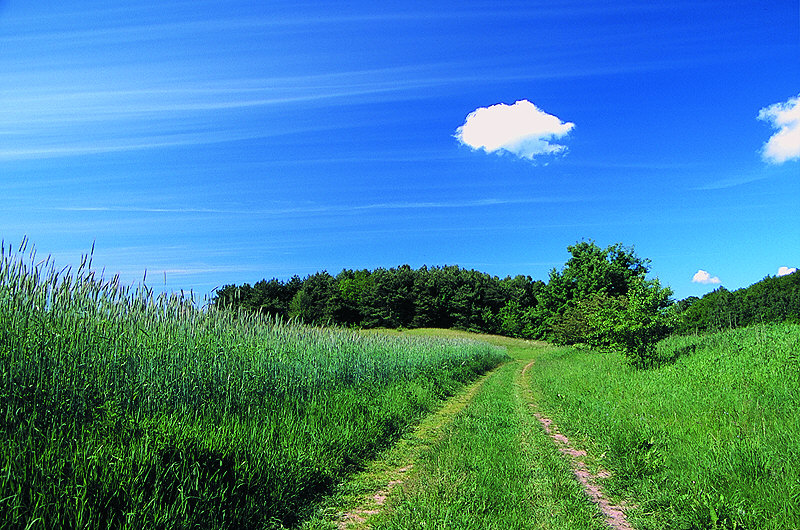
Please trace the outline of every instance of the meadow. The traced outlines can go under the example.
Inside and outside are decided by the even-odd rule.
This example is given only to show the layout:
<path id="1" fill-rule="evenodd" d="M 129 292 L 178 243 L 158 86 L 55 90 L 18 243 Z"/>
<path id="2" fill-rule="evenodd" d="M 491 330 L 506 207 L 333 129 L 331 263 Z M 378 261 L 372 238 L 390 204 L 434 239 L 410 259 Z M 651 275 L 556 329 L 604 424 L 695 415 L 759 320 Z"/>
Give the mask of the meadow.
<path id="1" fill-rule="evenodd" d="M 634 505 L 628 514 L 637 529 L 696 528 L 721 528 L 776 529 L 800 528 L 800 324 L 775 324 L 736 329 L 700 336 L 673 336 L 658 343 L 656 353 L 662 366 L 645 370 L 630 367 L 621 353 L 603 353 L 568 347 L 543 350 L 531 372 L 537 403 L 573 441 L 577 440 L 596 458 L 595 463 L 613 471 L 607 485 L 610 492 Z"/>
<path id="2" fill-rule="evenodd" d="M 117 279 L 96 278 L 87 255 L 76 271 L 57 269 L 49 258 L 39 261 L 24 241 L 17 251 L 3 244 L 0 264 L 0 525 L 7 528 L 268 528 L 294 525 L 307 516 L 321 496 L 468 382 L 507 359 L 504 350 L 478 341 L 361 334 L 352 330 L 308 327 L 251 314 L 198 305 L 191 293 L 157 294 L 147 287 L 122 287 Z"/>
<path id="3" fill-rule="evenodd" d="M 347 491 L 347 480 L 392 446 L 421 444 L 416 425 L 468 384 L 495 367 L 458 414 L 431 431 L 430 439 L 413 452 L 414 474 L 374 522 L 376 527 L 551 528 L 603 527 L 597 513 L 578 487 L 565 460 L 538 426 L 533 410 L 552 418 L 572 443 L 588 452 L 587 465 L 611 471 L 603 486 L 608 494 L 627 505 L 629 521 L 640 530 L 684 528 L 800 529 L 800 324 L 764 324 L 702 335 L 668 337 L 656 345 L 651 369 L 635 368 L 623 353 L 469 334 L 453 330 L 363 331 L 308 326 L 195 301 L 192 293 L 158 294 L 143 285 L 129 287 L 95 276 L 89 254 L 75 271 L 56 268 L 49 258 L 39 261 L 24 242 L 18 250 L 0 246 L 0 528 L 295 528 L 312 520 L 314 528 L 338 527 L 336 511 L 329 513 L 330 492 Z"/>

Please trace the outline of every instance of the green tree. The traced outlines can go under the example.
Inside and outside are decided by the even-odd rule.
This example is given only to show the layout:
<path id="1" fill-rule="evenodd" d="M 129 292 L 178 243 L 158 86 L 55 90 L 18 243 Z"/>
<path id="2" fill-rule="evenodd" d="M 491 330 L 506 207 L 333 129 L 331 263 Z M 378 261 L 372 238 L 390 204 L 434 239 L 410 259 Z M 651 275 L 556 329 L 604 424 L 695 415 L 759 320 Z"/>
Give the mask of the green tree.
<path id="1" fill-rule="evenodd" d="M 562 344 L 572 344 L 583 343 L 595 347 L 612 347 L 612 341 L 602 319 L 601 315 L 610 314 L 615 316 L 624 309 L 626 300 L 624 296 L 610 297 L 605 292 L 601 291 L 578 301 L 573 305 L 567 306 L 562 316 L 552 324 L 552 337 L 555 342 Z"/>
<path id="2" fill-rule="evenodd" d="M 359 325 L 363 322 L 365 298 L 370 287 L 371 281 L 370 272 L 366 270 L 355 271 L 346 269 L 341 271 L 335 278 L 335 285 L 331 292 L 328 304 L 327 311 L 332 321 L 342 325 Z"/>
<path id="3" fill-rule="evenodd" d="M 289 306 L 289 316 L 310 324 L 326 324 L 332 320 L 329 301 L 334 288 L 334 278 L 325 271 L 313 274 L 304 280 L 302 286 L 293 297 Z"/>
<path id="4" fill-rule="evenodd" d="M 272 316 L 287 317 L 289 312 L 289 304 L 296 291 L 291 292 L 285 283 L 284 283 L 273 277 L 270 281 L 262 280 L 253 285 L 252 309 Z"/>
<path id="5" fill-rule="evenodd" d="M 632 248 L 617 244 L 602 249 L 593 242 L 583 241 L 567 248 L 572 256 L 561 271 L 552 270 L 549 282 L 541 294 L 535 312 L 540 320 L 539 332 L 555 342 L 563 344 L 584 343 L 596 348 L 614 348 L 622 350 L 633 365 L 641 367 L 651 366 L 657 363 L 653 356 L 655 343 L 673 330 L 675 325 L 674 311 L 670 310 L 672 290 L 667 287 L 662 287 L 658 279 L 647 280 L 646 275 L 649 270 L 649 260 L 638 257 Z"/>
<path id="6" fill-rule="evenodd" d="M 325 271 L 302 279 L 295 275 L 285 284 L 276 279 L 259 281 L 252 288 L 248 283 L 241 286 L 229 285 L 218 291 L 216 302 L 227 307 L 258 311 L 272 315 L 290 316 L 308 323 L 329 323 L 370 327 L 428 327 L 457 328 L 482 332 L 511 334 L 522 337 L 532 337 L 539 322 L 533 312 L 545 284 L 522 275 L 503 279 L 480 272 L 455 266 L 423 266 L 416 271 L 406 264 L 397 268 L 355 271 L 344 269 L 333 279 Z"/>
<path id="7" fill-rule="evenodd" d="M 498 317 L 499 321 L 499 333 L 503 335 L 514 337 L 524 337 L 526 330 L 526 313 L 520 302 L 513 300 L 509 300 L 500 310 Z"/>
<path id="8" fill-rule="evenodd" d="M 453 285 L 453 276 L 449 267 L 429 267 L 423 266 L 415 272 L 414 297 L 415 312 L 412 327 L 427 327 L 450 328 L 452 324 L 449 304 L 452 297 Z"/>
<path id="9" fill-rule="evenodd" d="M 372 273 L 368 291 L 365 296 L 364 322 L 367 327 L 387 327 L 391 328 L 411 326 L 415 314 L 414 301 L 414 281 L 415 273 L 408 264 L 395 268 L 388 269 L 378 268 Z"/>
<path id="10" fill-rule="evenodd" d="M 800 321 L 800 274 L 795 273 L 779 277 L 768 276 L 760 281 L 745 288 L 729 291 L 722 286 L 700 298 L 691 297 L 679 302 L 680 316 L 680 324 L 678 329 L 679 333 L 696 333 L 706 331 L 745 326 L 761 323 L 772 322 Z"/>
<path id="11" fill-rule="evenodd" d="M 593 241 L 582 241 L 566 248 L 572 256 L 561 271 L 551 270 L 548 283 L 540 293 L 535 315 L 538 325 L 535 331 L 537 336 L 564 343 L 584 342 L 582 334 L 591 331 L 586 325 L 585 312 L 597 296 L 604 296 L 613 299 L 626 295 L 631 286 L 644 279 L 649 269 L 649 260 L 636 256 L 634 249 L 618 243 L 602 249 Z M 565 334 L 566 329 L 565 316 L 570 322 L 570 332 Z"/>
<path id="12" fill-rule="evenodd" d="M 676 324 L 676 314 L 671 309 L 672 302 L 670 298 L 672 294 L 670 287 L 662 287 L 658 279 L 650 280 L 636 279 L 624 295 L 613 297 L 603 294 L 594 298 L 591 309 L 586 311 L 590 332 L 589 337 L 593 345 L 618 348 L 623 351 L 632 365 L 642 368 L 658 365 L 658 361 L 655 357 L 655 344 L 672 332 Z"/>

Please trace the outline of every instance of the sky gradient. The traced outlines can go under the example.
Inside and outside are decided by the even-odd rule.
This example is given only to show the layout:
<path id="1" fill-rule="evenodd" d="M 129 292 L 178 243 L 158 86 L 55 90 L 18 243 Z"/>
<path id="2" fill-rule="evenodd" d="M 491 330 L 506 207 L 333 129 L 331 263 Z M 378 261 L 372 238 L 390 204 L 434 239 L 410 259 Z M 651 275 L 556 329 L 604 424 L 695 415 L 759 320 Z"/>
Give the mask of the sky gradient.
<path id="1" fill-rule="evenodd" d="M 455 264 L 500 276 L 524 274 L 543 280 L 568 259 L 567 246 L 586 238 L 605 246 L 621 241 L 652 261 L 652 274 L 674 289 L 676 299 L 703 294 L 721 285 L 733 290 L 800 265 L 800 4 L 796 1 L 544 2 L 282 2 L 144 0 L 131 6 L 108 1 L 0 1 L 0 238 L 16 245 L 26 234 L 42 255 L 51 254 L 60 266 L 75 264 L 95 243 L 94 264 L 107 278 L 118 272 L 125 283 L 138 283 L 146 269 L 153 288 L 208 293 L 216 286 L 344 269 Z"/>

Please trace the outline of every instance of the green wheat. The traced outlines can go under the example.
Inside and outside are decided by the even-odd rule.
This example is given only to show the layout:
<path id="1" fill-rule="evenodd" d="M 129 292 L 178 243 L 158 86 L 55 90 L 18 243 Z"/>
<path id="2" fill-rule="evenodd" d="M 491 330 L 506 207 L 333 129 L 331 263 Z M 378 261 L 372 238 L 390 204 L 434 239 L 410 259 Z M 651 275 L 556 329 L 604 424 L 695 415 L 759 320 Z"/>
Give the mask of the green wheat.
<path id="1" fill-rule="evenodd" d="M 192 293 L 157 294 L 145 286 L 125 287 L 116 276 L 109 281 L 96 276 L 87 255 L 76 271 L 57 269 L 49 258 L 39 261 L 24 240 L 17 251 L 2 244 L 0 251 L 0 479 L 0 526 L 11 528 L 131 528 L 267 528 L 293 524 L 307 515 L 313 501 L 433 408 L 438 401 L 506 358 L 502 350 L 478 342 L 361 335 L 355 331 L 306 327 L 251 314 L 198 306 Z"/>

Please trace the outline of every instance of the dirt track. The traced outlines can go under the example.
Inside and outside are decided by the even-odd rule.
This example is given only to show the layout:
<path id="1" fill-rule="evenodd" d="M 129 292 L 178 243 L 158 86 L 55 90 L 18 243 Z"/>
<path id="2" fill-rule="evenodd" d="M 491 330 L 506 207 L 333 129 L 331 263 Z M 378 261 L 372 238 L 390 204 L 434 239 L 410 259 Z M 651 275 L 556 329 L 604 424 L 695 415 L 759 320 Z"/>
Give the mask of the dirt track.
<path id="1" fill-rule="evenodd" d="M 624 506 L 612 503 L 603 490 L 600 482 L 611 475 L 606 471 L 601 469 L 593 473 L 586 464 L 586 452 L 575 447 L 566 435 L 561 433 L 553 421 L 538 410 L 529 386 L 522 380 L 535 363 L 531 361 L 518 372 L 517 379 L 527 391 L 523 391 L 533 414 L 560 452 L 569 460 L 573 472 L 588 498 L 597 505 L 602 514 L 607 525 L 614 530 L 634 530 L 627 520 Z M 348 529 L 369 528 L 368 519 L 385 509 L 385 503 L 394 488 L 403 484 L 412 470 L 414 462 L 411 458 L 398 467 L 384 472 L 384 485 L 371 492 L 364 492 L 357 505 L 339 515 L 337 527 L 342 530 Z M 445 405 L 443 417 L 433 421 L 434 415 L 421 425 L 417 433 L 425 442 L 416 449 L 414 456 L 437 440 L 440 427 L 465 408 L 480 389 L 488 374 Z"/>

